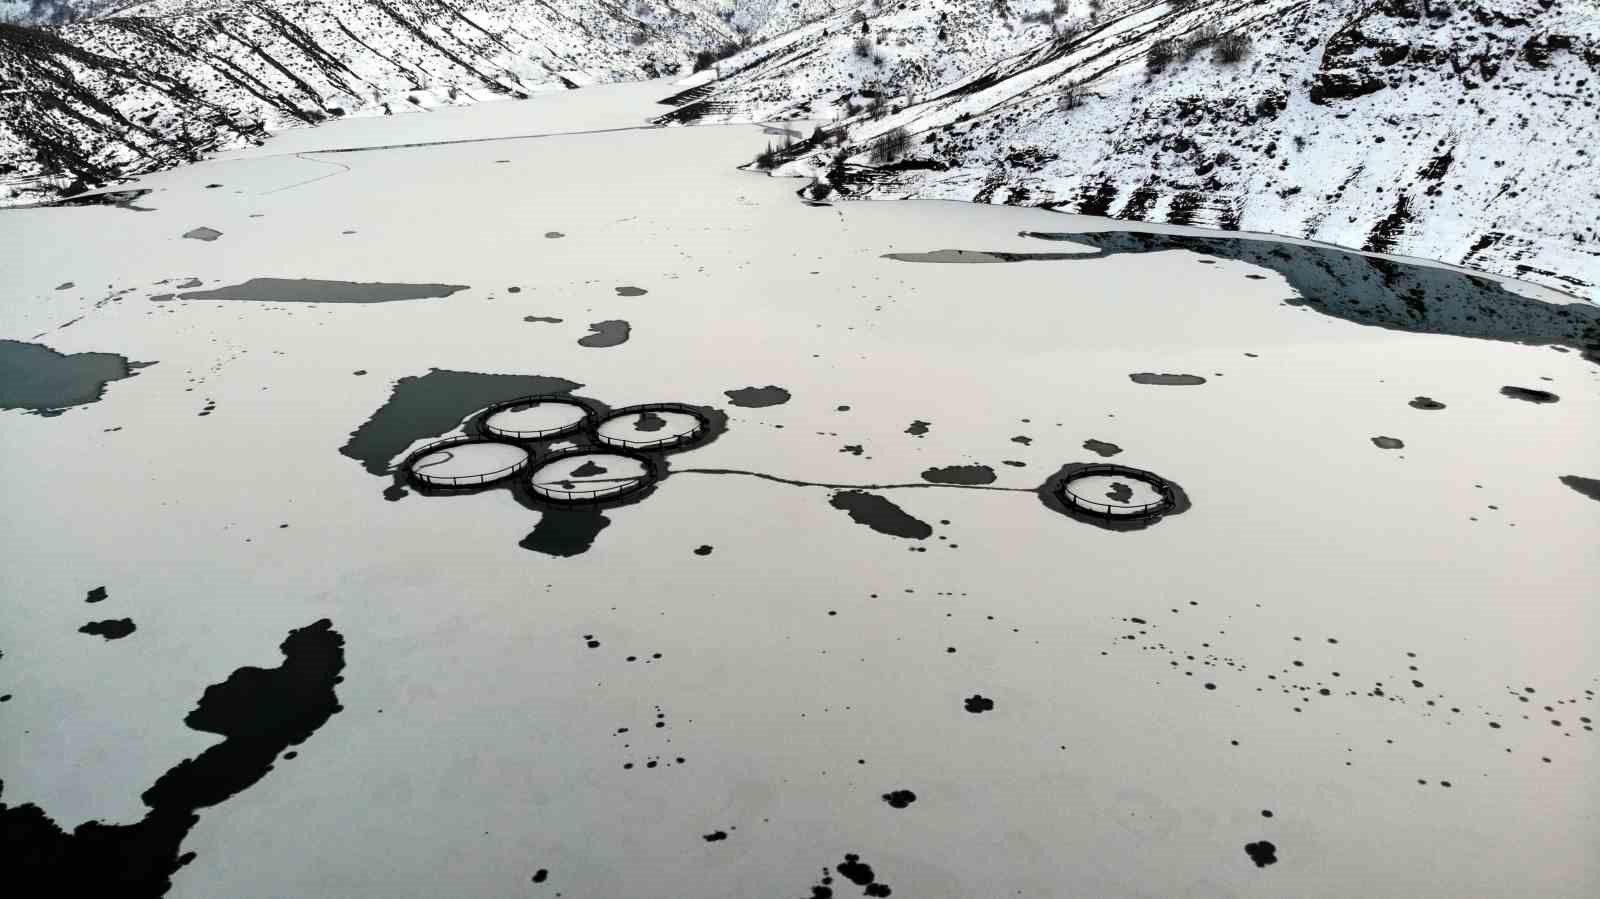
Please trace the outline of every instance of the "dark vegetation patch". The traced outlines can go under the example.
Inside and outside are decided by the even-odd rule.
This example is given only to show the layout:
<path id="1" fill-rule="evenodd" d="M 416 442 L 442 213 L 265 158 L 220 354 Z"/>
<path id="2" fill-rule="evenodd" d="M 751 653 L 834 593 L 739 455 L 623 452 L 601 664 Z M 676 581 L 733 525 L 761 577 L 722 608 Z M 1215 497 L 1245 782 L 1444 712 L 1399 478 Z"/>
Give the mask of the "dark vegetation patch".
<path id="1" fill-rule="evenodd" d="M 964 701 L 964 706 L 965 710 L 971 713 L 977 714 L 993 710 L 995 706 L 994 700 L 975 694 Z"/>
<path id="2" fill-rule="evenodd" d="M 1446 404 L 1437 401 L 1425 396 L 1417 396 L 1408 403 L 1409 406 L 1416 409 L 1430 411 L 1436 411 L 1446 408 Z"/>
<path id="3" fill-rule="evenodd" d="M 104 586 L 99 586 L 88 591 L 85 600 L 86 603 L 96 603 L 105 600 L 108 596 L 107 588 Z"/>

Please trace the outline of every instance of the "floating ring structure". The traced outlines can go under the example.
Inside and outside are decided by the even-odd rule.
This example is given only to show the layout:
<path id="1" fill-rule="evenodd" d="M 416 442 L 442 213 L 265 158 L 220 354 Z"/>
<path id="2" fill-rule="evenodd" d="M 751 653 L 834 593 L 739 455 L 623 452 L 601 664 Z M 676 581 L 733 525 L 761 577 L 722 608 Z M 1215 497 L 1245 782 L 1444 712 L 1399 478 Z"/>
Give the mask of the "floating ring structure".
<path id="1" fill-rule="evenodd" d="M 1074 470 L 1061 481 L 1057 489 L 1057 496 L 1070 508 L 1106 519 L 1119 520 L 1151 519 L 1161 516 L 1174 508 L 1177 501 L 1174 486 L 1160 476 L 1148 471 L 1114 464 L 1095 463 Z M 1113 482 L 1136 482 L 1144 496 L 1134 495 L 1131 490 L 1127 501 L 1110 502 L 1090 495 L 1091 491 Z"/>
<path id="2" fill-rule="evenodd" d="M 700 440 L 710 432 L 711 425 L 708 418 L 702 411 L 686 405 L 671 403 L 654 403 L 626 407 L 616 410 L 599 422 L 594 431 L 597 440 L 604 445 L 638 451 L 657 451 L 682 447 Z"/>
<path id="3" fill-rule="evenodd" d="M 491 405 L 482 414 L 481 429 L 490 436 L 515 440 L 542 440 L 565 435 L 595 427 L 597 423 L 595 412 L 590 406 L 574 399 L 544 395 L 531 395 Z"/>
<path id="4" fill-rule="evenodd" d="M 620 498 L 637 492 L 651 485 L 659 478 L 660 470 L 656 461 L 648 456 L 628 449 L 605 447 L 585 447 L 556 453 L 542 460 L 531 472 L 526 482 L 530 491 L 539 498 L 562 504 L 577 504 L 601 502 Z"/>
<path id="5" fill-rule="evenodd" d="M 504 481 L 525 470 L 532 463 L 533 455 L 528 449 L 508 441 L 471 436 L 455 436 L 432 442 L 407 456 L 400 466 L 403 475 L 415 483 L 429 487 L 453 489 L 471 489 Z"/>

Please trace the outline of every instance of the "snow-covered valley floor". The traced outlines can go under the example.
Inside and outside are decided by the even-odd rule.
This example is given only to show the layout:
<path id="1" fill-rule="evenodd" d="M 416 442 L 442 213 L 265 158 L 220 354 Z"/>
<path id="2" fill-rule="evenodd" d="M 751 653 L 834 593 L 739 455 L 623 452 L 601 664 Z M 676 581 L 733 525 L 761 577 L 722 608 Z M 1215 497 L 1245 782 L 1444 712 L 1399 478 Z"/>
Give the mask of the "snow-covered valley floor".
<path id="1" fill-rule="evenodd" d="M 1600 497 L 1600 366 L 1581 349 L 1597 310 L 1569 296 L 1288 244 L 1169 245 L 1181 229 L 1123 226 L 1038 210 L 935 202 L 799 204 L 795 182 L 736 171 L 771 139 L 757 126 L 639 129 L 670 85 L 615 86 L 291 132 L 248 152 L 143 178 L 138 207 L 27 208 L 0 213 L 6 292 L 0 311 L 0 429 L 0 812 L 102 864 L 48 825 L 138 825 L 194 859 L 164 859 L 173 896 L 503 896 L 630 897 L 893 896 L 1591 896 L 1600 891 L 1596 717 Z M 706 410 L 716 433 L 661 457 L 660 481 L 613 507 L 552 508 L 507 489 L 431 496 L 397 482 L 392 466 L 495 401 L 563 389 L 601 409 L 668 401 Z M 1035 492 L 1068 464 L 1108 461 L 1156 472 L 1182 489 L 1185 508 L 1145 528 L 1118 531 L 1070 516 Z"/>

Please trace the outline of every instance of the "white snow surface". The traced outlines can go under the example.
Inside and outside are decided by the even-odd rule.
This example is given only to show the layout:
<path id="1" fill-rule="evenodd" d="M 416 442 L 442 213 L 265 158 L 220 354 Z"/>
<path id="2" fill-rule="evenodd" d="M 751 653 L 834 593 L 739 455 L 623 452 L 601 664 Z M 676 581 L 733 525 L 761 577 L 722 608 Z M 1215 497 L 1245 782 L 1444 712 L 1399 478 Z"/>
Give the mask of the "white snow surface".
<path id="1" fill-rule="evenodd" d="M 1326 315 L 1295 286 L 1321 278 L 1404 309 L 1415 287 L 1439 327 L 1487 327 L 1493 317 L 1424 288 L 1428 277 L 1548 316 L 1596 314 L 1548 290 L 1355 255 L 1320 267 L 1302 242 L 1263 243 L 1265 264 L 1181 249 L 1118 254 L 1020 232 L 1197 235 L 1199 230 L 963 201 L 800 205 L 789 182 L 735 170 L 769 139 L 757 126 L 645 129 L 526 138 L 529 110 L 593 97 L 600 110 L 553 115 L 587 129 L 633 128 L 669 85 L 614 85 L 452 111 L 330 125 L 324 136 L 363 134 L 377 150 L 213 160 L 138 178 L 141 207 L 22 208 L 0 215 L 8 292 L 0 335 L 67 353 L 112 352 L 155 364 L 54 418 L 0 410 L 0 620 L 5 621 L 0 756 L 6 805 L 35 803 L 62 827 L 141 819 L 143 790 L 220 739 L 183 725 L 201 695 L 243 666 L 275 667 L 286 633 L 327 617 L 346 642 L 338 713 L 239 794 L 199 811 L 171 897 L 396 896 L 740 897 L 802 895 L 852 852 L 899 896 L 1591 897 L 1600 892 L 1594 734 L 1600 505 L 1558 478 L 1600 478 L 1600 364 L 1561 342 L 1472 339 Z M 735 408 L 718 440 L 668 456 L 669 472 L 641 502 L 609 509 L 588 551 L 559 557 L 520 545 L 549 518 L 502 490 L 453 497 L 407 496 L 339 448 L 402 388 L 432 371 L 557 376 L 611 407 L 661 400 L 721 406 L 728 388 L 775 383 L 793 396 L 779 407 Z M 1058 514 L 1033 492 L 1066 462 L 1097 462 L 1089 438 L 1123 447 L 1116 459 L 1181 485 L 1193 506 L 1142 531 L 1114 532 Z M 473 285 L 444 299 L 376 304 L 150 303 L 177 278 L 228 284 L 256 276 Z M 858 491 L 881 496 L 930 529 L 925 539 L 877 532 L 833 505 Z M 1038 261 L 927 265 L 884 257 L 949 248 L 1067 255 Z M 989 464 L 997 477 L 981 489 L 926 485 L 919 472 L 956 464 Z M 626 316 L 632 339 L 601 354 L 576 345 L 587 321 Z M 114 642 L 77 633 L 87 619 L 130 616 L 138 631 Z M 1137 385 L 1133 372 L 1196 373 L 1200 387 Z M 1506 399 L 1505 384 L 1557 392 L 1553 405 Z M 1278 863 L 1257 869 L 1242 847 L 1273 841 Z M 448 120 L 477 138 L 427 147 Z M 212 244 L 179 237 L 204 222 L 226 235 Z M 879 798 L 902 788 L 919 798 L 903 810 Z M 618 283 L 647 287 L 649 302 L 614 295 Z"/>

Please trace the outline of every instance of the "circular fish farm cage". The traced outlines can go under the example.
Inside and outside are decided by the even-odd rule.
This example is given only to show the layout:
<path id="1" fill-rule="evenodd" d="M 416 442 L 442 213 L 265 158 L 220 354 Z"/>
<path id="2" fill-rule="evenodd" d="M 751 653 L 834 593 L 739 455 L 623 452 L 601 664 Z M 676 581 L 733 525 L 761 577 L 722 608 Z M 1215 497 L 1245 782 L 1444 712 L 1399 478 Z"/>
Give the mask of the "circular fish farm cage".
<path id="1" fill-rule="evenodd" d="M 1148 471 L 1114 464 L 1090 464 L 1072 471 L 1058 486 L 1057 494 L 1061 501 L 1074 510 L 1107 519 L 1118 520 L 1152 519 L 1171 511 L 1177 502 L 1174 486 L 1160 476 Z"/>
<path id="2" fill-rule="evenodd" d="M 526 482 L 530 491 L 539 498 L 562 504 L 575 504 L 599 502 L 621 498 L 648 487 L 660 476 L 656 462 L 642 454 L 627 449 L 581 448 L 549 456 L 533 469 Z"/>
<path id="3" fill-rule="evenodd" d="M 409 455 L 400 465 L 404 476 L 418 484 L 430 487 L 453 489 L 468 489 L 496 483 L 512 477 L 523 471 L 531 464 L 533 457 L 528 449 L 508 441 L 467 436 L 457 436 L 436 441 L 426 445 Z"/>
<path id="4" fill-rule="evenodd" d="M 592 427 L 596 424 L 595 412 L 587 405 L 572 399 L 537 396 L 527 396 L 493 405 L 484 411 L 480 428 L 490 436 L 515 440 L 541 440 L 567 435 Z"/>
<path id="5" fill-rule="evenodd" d="M 686 405 L 670 403 L 653 403 L 626 407 L 614 411 L 596 426 L 595 435 L 599 442 L 608 446 L 638 451 L 654 451 L 681 447 L 696 442 L 710 432 L 710 421 L 702 411 Z"/>

